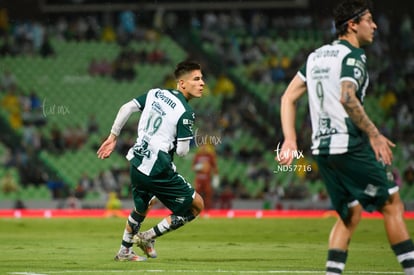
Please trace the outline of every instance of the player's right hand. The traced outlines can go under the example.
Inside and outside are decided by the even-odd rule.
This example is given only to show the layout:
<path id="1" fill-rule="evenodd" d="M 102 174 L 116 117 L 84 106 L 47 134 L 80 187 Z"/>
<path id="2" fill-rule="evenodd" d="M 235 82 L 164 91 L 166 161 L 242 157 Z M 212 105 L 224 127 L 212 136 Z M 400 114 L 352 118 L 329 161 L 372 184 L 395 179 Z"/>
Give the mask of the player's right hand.
<path id="1" fill-rule="evenodd" d="M 100 147 L 97 152 L 98 158 L 103 159 L 108 158 L 115 148 L 116 144 L 116 139 L 115 139 L 108 137 L 103 143 Z"/>
<path id="2" fill-rule="evenodd" d="M 291 141 L 285 140 L 282 145 L 280 149 L 278 145 L 278 147 L 275 151 L 276 153 L 275 160 L 281 164 L 282 165 L 288 165 L 292 164 L 294 157 L 294 156 L 293 152 L 297 152 L 297 145 L 295 141 Z"/>

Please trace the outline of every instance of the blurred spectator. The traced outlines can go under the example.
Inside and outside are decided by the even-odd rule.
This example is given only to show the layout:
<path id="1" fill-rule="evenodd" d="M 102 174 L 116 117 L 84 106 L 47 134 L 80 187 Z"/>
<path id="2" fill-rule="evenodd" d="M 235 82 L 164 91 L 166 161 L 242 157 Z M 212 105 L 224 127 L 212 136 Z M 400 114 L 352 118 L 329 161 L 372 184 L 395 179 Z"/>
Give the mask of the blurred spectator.
<path id="1" fill-rule="evenodd" d="M 46 185 L 50 191 L 53 199 L 59 199 L 67 197 L 67 190 L 65 185 L 63 181 L 62 181 L 55 175 L 45 174 Z"/>
<path id="2" fill-rule="evenodd" d="M 63 207 L 67 209 L 81 209 L 82 207 L 81 202 L 74 194 L 74 192 L 70 192 L 69 196 L 65 199 Z"/>
<path id="3" fill-rule="evenodd" d="M 283 199 L 285 193 L 283 187 L 279 184 L 272 186 L 267 181 L 266 184 L 263 190 L 263 201 L 264 199 L 263 205 L 263 209 L 280 209 L 279 205 L 281 200 Z"/>
<path id="4" fill-rule="evenodd" d="M 86 131 L 79 125 L 73 125 L 75 126 L 70 126 L 66 127 L 63 133 L 64 147 L 70 149 L 76 150 L 82 147 L 86 141 L 87 137 Z"/>
<path id="5" fill-rule="evenodd" d="M 17 87 L 13 85 L 6 91 L 6 95 L 2 98 L 1 103 L 2 108 L 6 111 L 8 112 L 9 116 L 8 120 L 10 125 L 13 129 L 20 129 L 23 123 L 22 122 L 21 107 L 19 98 L 17 94 Z"/>
<path id="6" fill-rule="evenodd" d="M 410 163 L 403 172 L 403 180 L 404 184 L 409 185 L 407 186 L 412 186 L 414 183 L 414 164 L 412 163 Z"/>
<path id="7" fill-rule="evenodd" d="M 168 61 L 166 54 L 158 47 L 155 47 L 153 50 L 148 53 L 147 57 L 147 61 L 151 64 L 166 64 Z"/>
<path id="8" fill-rule="evenodd" d="M 93 58 L 90 63 L 89 66 L 88 71 L 89 75 L 94 76 L 99 76 L 104 77 L 113 75 L 112 74 L 112 64 L 105 58 L 103 58 L 100 60 Z"/>
<path id="9" fill-rule="evenodd" d="M 115 192 L 111 192 L 108 194 L 108 198 L 105 207 L 107 211 L 106 210 L 105 216 L 108 217 L 122 217 L 122 202 L 119 198 L 117 193 Z"/>
<path id="10" fill-rule="evenodd" d="M 234 196 L 233 191 L 230 184 L 225 184 L 223 187 L 221 192 L 219 196 L 219 208 L 222 209 L 232 209 L 232 207 L 233 199 L 235 198 L 235 194 Z"/>
<path id="11" fill-rule="evenodd" d="M 51 140 L 50 147 L 51 151 L 56 153 L 60 153 L 64 150 L 65 146 L 65 143 L 62 131 L 61 130 L 58 125 L 59 124 L 53 124 L 50 130 L 50 134 Z"/>
<path id="12" fill-rule="evenodd" d="M 39 53 L 44 58 L 56 56 L 55 55 L 56 53 L 51 43 L 48 35 L 44 33 L 44 37 L 41 46 L 40 44 Z"/>
<path id="13" fill-rule="evenodd" d="M 10 27 L 9 22 L 8 10 L 5 8 L 0 8 L 0 35 L 2 35 L 8 32 Z"/>
<path id="14" fill-rule="evenodd" d="M 108 198 L 106 205 L 106 209 L 109 210 L 120 210 L 122 207 L 122 203 L 118 196 L 116 192 L 110 192 L 109 191 Z"/>
<path id="15" fill-rule="evenodd" d="M 221 73 L 217 79 L 217 80 L 212 90 L 213 95 L 218 95 L 223 96 L 221 109 L 226 110 L 227 110 L 228 106 L 228 105 L 232 104 L 232 102 L 235 96 L 236 90 L 236 86 L 232 80 L 224 73 Z"/>
<path id="16" fill-rule="evenodd" d="M 29 124 L 23 126 L 22 140 L 22 144 L 26 151 L 31 152 L 36 152 L 40 150 L 42 146 L 41 140 L 41 136 L 39 132 L 37 127 L 35 127 L 33 123 L 27 123 Z"/>
<path id="17" fill-rule="evenodd" d="M 19 198 L 20 199 L 16 199 L 14 207 L 14 209 L 19 210 L 26 209 L 26 205 L 24 204 L 23 200 Z"/>
<path id="18" fill-rule="evenodd" d="M 305 180 L 299 180 L 297 181 L 290 181 L 288 185 L 285 189 L 285 198 L 295 200 L 301 200 L 309 198 L 310 194 L 310 191 Z"/>
<path id="19" fill-rule="evenodd" d="M 117 194 L 120 190 L 120 188 L 116 180 L 112 170 L 105 170 L 102 175 L 102 185 L 103 189 L 107 192 L 117 192 Z"/>
<path id="20" fill-rule="evenodd" d="M 117 38 L 116 33 L 112 27 L 108 25 L 104 27 L 102 32 L 101 35 L 101 40 L 108 43 L 115 42 Z"/>
<path id="21" fill-rule="evenodd" d="M 135 79 L 136 75 L 136 73 L 134 69 L 134 65 L 133 60 L 130 59 L 126 51 L 122 51 L 115 61 L 114 60 L 113 72 L 112 76 L 115 80 L 120 81 L 131 81 Z"/>
<path id="22" fill-rule="evenodd" d="M 30 93 L 30 99 L 31 109 L 34 110 L 40 109 L 42 107 L 42 103 L 41 100 L 34 89 L 32 89 Z"/>
<path id="23" fill-rule="evenodd" d="M 136 30 L 136 18 L 134 13 L 130 10 L 126 10 L 119 13 L 119 22 L 120 22 L 118 31 L 116 32 L 119 34 L 118 37 L 122 42 L 120 43 L 126 43 L 132 39 Z"/>
<path id="24" fill-rule="evenodd" d="M 414 118 L 412 113 L 411 113 L 407 104 L 405 103 L 403 103 L 401 107 L 398 111 L 397 123 L 398 123 L 400 131 L 404 134 L 406 134 L 411 130 L 413 129 L 414 122 Z"/>
<path id="25" fill-rule="evenodd" d="M 88 118 L 87 124 L 86 126 L 88 135 L 95 134 L 99 132 L 99 124 L 96 118 L 95 114 L 90 114 Z"/>
<path id="26" fill-rule="evenodd" d="M 67 39 L 68 25 L 67 19 L 63 16 L 62 16 L 58 18 L 55 26 L 56 36 L 59 40 L 63 40 Z"/>
<path id="27" fill-rule="evenodd" d="M 17 87 L 17 80 L 15 75 L 9 70 L 5 69 L 2 74 L 1 76 L 0 91 L 6 90 L 4 91 L 6 91 L 11 89 Z"/>
<path id="28" fill-rule="evenodd" d="M 83 199 L 87 195 L 88 191 L 92 189 L 92 184 L 93 184 L 92 180 L 88 175 L 86 172 L 84 172 L 78 182 L 75 188 L 74 192 L 74 196 L 79 199 Z"/>
<path id="29" fill-rule="evenodd" d="M 195 188 L 198 193 L 203 197 L 206 210 L 211 209 L 213 205 L 213 200 L 214 192 L 212 184 L 213 178 L 218 176 L 217 157 L 213 146 L 209 144 L 201 144 L 196 153 L 193 159 L 192 168 L 196 172 L 195 181 Z"/>
<path id="30" fill-rule="evenodd" d="M 397 103 L 397 97 L 394 91 L 390 88 L 388 88 L 384 94 L 380 97 L 379 102 L 380 106 L 384 111 L 386 115 L 389 115 L 390 114 Z"/>
<path id="31" fill-rule="evenodd" d="M 19 98 L 17 94 L 17 86 L 13 85 L 11 87 L 7 89 L 5 96 L 3 97 L 1 101 L 1 105 L 3 109 L 10 113 L 16 110 L 20 111 L 20 102 Z"/>
<path id="32" fill-rule="evenodd" d="M 167 74 L 164 79 L 163 84 L 163 88 L 168 89 L 176 89 L 177 87 L 177 83 L 174 76 L 171 74 Z"/>
<path id="33" fill-rule="evenodd" d="M 402 50 L 408 50 L 412 49 L 413 44 L 412 25 L 411 16 L 407 13 L 402 15 L 399 32 L 400 32 L 400 37 Z"/>
<path id="34" fill-rule="evenodd" d="M 18 52 L 18 50 L 15 45 L 14 40 L 10 38 L 10 37 L 7 33 L 0 48 L 0 56 L 15 56 Z"/>
<path id="35" fill-rule="evenodd" d="M 222 95 L 225 97 L 231 98 L 235 95 L 236 89 L 235 85 L 231 79 L 224 73 L 221 73 L 217 79 L 217 80 L 212 90 L 214 96 L 215 95 Z"/>
<path id="36" fill-rule="evenodd" d="M 6 170 L 5 174 L 4 175 L 1 180 L 0 184 L 2 193 L 7 194 L 13 193 L 18 191 L 19 189 L 19 185 L 10 170 Z"/>

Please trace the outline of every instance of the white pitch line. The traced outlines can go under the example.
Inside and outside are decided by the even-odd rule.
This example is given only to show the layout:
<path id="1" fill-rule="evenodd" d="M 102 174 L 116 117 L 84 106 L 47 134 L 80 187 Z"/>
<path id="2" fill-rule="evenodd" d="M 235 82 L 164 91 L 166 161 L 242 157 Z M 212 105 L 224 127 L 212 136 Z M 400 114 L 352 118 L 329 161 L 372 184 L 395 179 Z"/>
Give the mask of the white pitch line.
<path id="1" fill-rule="evenodd" d="M 157 273 L 194 273 L 198 274 L 209 273 L 222 273 L 259 274 L 321 274 L 326 271 L 309 271 L 295 270 L 279 270 L 257 271 L 249 271 L 215 270 L 158 270 L 140 270 L 140 272 Z M 42 273 L 28 272 L 9 272 L 6 274 L 15 275 L 38 275 L 61 274 L 66 274 L 71 273 L 75 274 L 88 273 L 100 273 L 104 274 L 111 273 L 136 273 L 136 270 L 72 270 L 65 270 L 63 271 L 43 271 Z M 363 274 L 367 275 L 372 274 L 389 274 L 387 275 L 396 274 L 405 274 L 402 272 L 392 272 L 370 271 L 347 271 L 346 274 Z"/>

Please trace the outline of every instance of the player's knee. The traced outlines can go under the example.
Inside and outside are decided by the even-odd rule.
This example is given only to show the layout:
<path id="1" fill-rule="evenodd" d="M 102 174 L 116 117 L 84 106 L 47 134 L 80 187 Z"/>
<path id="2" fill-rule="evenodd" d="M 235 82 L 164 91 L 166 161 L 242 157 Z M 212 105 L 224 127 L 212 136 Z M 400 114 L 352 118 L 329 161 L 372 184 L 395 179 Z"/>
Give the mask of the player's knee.
<path id="1" fill-rule="evenodd" d="M 352 229 L 356 227 L 359 223 L 361 219 L 362 213 L 362 208 L 359 204 L 351 208 L 350 209 L 348 217 L 344 220 L 344 225 L 345 223 L 346 227 Z"/>
<path id="2" fill-rule="evenodd" d="M 197 192 L 192 204 L 191 211 L 194 216 L 198 216 L 204 208 L 204 201 L 202 197 L 201 197 Z"/>
<path id="3" fill-rule="evenodd" d="M 394 216 L 403 215 L 404 211 L 404 205 L 400 198 L 399 194 L 397 193 L 391 195 L 385 204 L 380 210 L 380 211 L 384 216 L 391 215 L 389 216 Z"/>

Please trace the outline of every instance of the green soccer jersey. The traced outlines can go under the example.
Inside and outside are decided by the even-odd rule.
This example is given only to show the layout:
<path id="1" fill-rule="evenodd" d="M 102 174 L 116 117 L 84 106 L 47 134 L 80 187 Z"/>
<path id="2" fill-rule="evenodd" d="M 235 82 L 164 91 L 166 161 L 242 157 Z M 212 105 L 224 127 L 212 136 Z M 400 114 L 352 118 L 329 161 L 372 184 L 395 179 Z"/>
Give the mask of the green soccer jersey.
<path id="1" fill-rule="evenodd" d="M 138 126 L 138 136 L 135 145 L 128 151 L 127 158 L 139 171 L 148 176 L 154 176 L 168 171 L 175 168 L 172 162 L 174 153 L 176 148 L 177 141 L 193 139 L 193 126 L 195 118 L 194 112 L 181 92 L 175 90 L 155 89 L 151 89 L 149 92 L 133 100 L 142 112 Z"/>
<path id="2" fill-rule="evenodd" d="M 366 139 L 365 135 L 356 126 L 351 120 L 340 102 L 341 92 L 340 86 L 342 81 L 350 81 L 356 84 L 357 88 L 357 96 L 362 104 L 369 81 L 366 65 L 366 58 L 364 50 L 360 48 L 356 48 L 346 41 L 342 40 L 337 40 L 332 43 L 325 45 L 317 49 L 309 55 L 306 62 L 299 71 L 298 75 L 306 82 L 309 102 L 310 115 L 312 124 L 312 152 L 314 155 L 333 154 L 341 154 L 346 152 L 350 152 L 359 147 Z"/>

